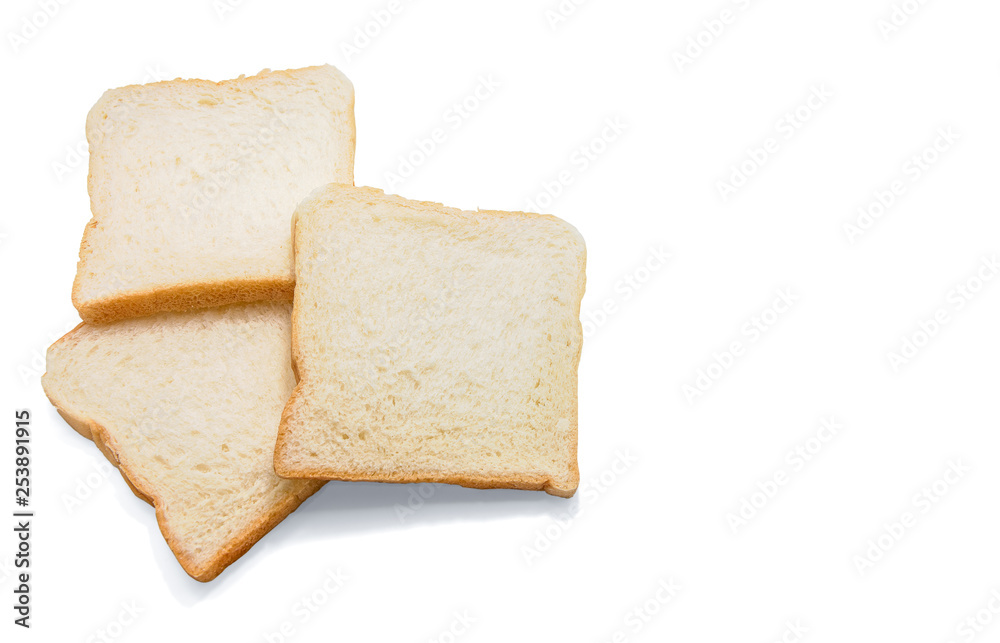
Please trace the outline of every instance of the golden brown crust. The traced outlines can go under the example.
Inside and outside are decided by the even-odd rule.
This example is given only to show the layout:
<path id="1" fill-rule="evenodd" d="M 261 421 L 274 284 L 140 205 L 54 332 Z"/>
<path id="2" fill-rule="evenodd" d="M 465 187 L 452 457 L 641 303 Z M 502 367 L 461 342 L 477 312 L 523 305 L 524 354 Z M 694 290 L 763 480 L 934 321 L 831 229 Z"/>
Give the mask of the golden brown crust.
<path id="1" fill-rule="evenodd" d="M 292 479 L 307 479 L 329 481 L 369 481 L 391 483 L 444 483 L 479 489 L 502 489 L 541 490 L 553 495 L 566 498 L 572 497 L 576 492 L 578 484 L 578 470 L 575 461 L 571 470 L 577 473 L 571 489 L 547 476 L 497 476 L 466 474 L 458 475 L 413 472 L 387 473 L 382 472 L 362 473 L 354 471 L 339 471 L 328 468 L 286 467 L 279 465 L 276 450 L 275 469 L 276 474 L 282 477 Z"/>
<path id="2" fill-rule="evenodd" d="M 576 325 L 580 340 L 573 364 L 574 383 L 572 408 L 570 421 L 571 437 L 571 453 L 570 472 L 574 490 L 564 497 L 571 497 L 579 486 L 580 476 L 578 461 L 578 436 L 579 382 L 578 384 L 579 365 L 582 353 L 583 341 L 582 323 L 579 321 L 582 301 L 586 286 L 586 261 L 587 255 L 586 246 L 584 242 L 580 258 L 580 263 L 578 291 L 581 295 L 578 299 L 575 313 Z M 557 493 L 553 495 L 561 495 Z"/>
<path id="3" fill-rule="evenodd" d="M 312 484 L 304 484 L 299 491 L 288 496 L 268 513 L 261 516 L 245 530 L 237 535 L 208 561 L 199 565 L 180 549 L 180 539 L 173 534 L 162 509 L 163 503 L 153 484 L 144 477 L 121 462 L 117 445 L 107 429 L 93 419 L 74 414 L 58 403 L 46 389 L 46 395 L 57 411 L 69 425 L 85 437 L 90 437 L 112 465 L 118 469 L 127 484 L 136 496 L 153 505 L 159 528 L 169 547 L 186 573 L 202 583 L 212 580 L 249 550 L 252 546 L 299 506 L 305 500 L 323 486 L 324 482 L 315 480 Z M 84 324 L 80 324 L 53 344 L 57 344 L 70 338 Z"/>
<path id="4" fill-rule="evenodd" d="M 90 323 L 105 323 L 164 312 L 178 312 L 237 303 L 272 300 L 289 301 L 293 298 L 294 280 L 282 278 L 266 280 L 246 280 L 236 279 L 180 284 L 175 286 L 123 293 L 117 296 L 83 302 L 78 299 L 79 276 L 74 284 L 72 298 L 81 318 Z"/>

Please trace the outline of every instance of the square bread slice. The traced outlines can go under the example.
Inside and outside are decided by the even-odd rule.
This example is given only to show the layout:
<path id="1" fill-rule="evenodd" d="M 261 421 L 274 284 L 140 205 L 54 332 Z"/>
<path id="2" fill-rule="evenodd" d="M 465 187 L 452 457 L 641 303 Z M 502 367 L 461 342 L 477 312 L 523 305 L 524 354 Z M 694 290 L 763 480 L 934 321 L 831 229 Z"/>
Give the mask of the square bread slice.
<path id="1" fill-rule="evenodd" d="M 180 79 L 108 90 L 90 111 L 85 125 L 90 149 L 89 190 L 93 217 L 84 230 L 72 300 L 85 322 L 104 322 L 162 312 L 260 300 L 291 300 L 294 283 L 290 234 L 292 214 L 297 204 L 317 187 L 332 181 L 352 183 L 355 145 L 354 92 L 351 82 L 333 66 L 271 72 L 219 82 Z"/>
<path id="2" fill-rule="evenodd" d="M 386 195 L 380 190 L 333 184 L 315 191 L 296 209 L 293 235 L 297 276 L 293 314 L 293 361 L 300 379 L 282 417 L 275 452 L 275 472 L 285 477 L 396 482 L 442 482 L 480 488 L 542 489 L 553 495 L 571 497 L 578 486 L 577 443 L 577 371 L 582 342 L 579 312 L 585 285 L 585 244 L 577 229 L 556 217 L 515 212 L 467 211 Z"/>
<path id="3" fill-rule="evenodd" d="M 322 485 L 320 481 L 282 479 L 273 473 L 273 446 L 281 413 L 295 383 L 290 363 L 290 303 L 267 302 L 180 313 L 167 313 L 104 325 L 82 324 L 49 347 L 42 384 L 50 400 L 71 426 L 94 442 L 119 470 L 136 495 L 154 505 L 160 530 L 185 571 L 200 582 L 213 579 Z"/>

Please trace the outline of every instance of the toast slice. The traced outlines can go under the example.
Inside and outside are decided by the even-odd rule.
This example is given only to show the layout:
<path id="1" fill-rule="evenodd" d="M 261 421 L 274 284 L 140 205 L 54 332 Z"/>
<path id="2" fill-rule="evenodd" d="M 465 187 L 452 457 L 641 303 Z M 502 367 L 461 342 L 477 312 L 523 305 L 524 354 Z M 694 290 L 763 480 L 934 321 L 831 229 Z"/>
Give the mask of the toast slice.
<path id="1" fill-rule="evenodd" d="M 294 283 L 289 221 L 296 205 L 316 187 L 332 181 L 352 183 L 355 144 L 354 97 L 352 82 L 330 65 L 285 71 L 264 71 L 255 76 L 224 81 L 176 80 L 108 90 L 90 111 L 86 127 L 90 151 L 89 190 L 93 217 L 84 230 L 72 300 L 85 322 L 105 322 L 162 312 L 268 299 L 291 300 Z"/>
<path id="2" fill-rule="evenodd" d="M 317 481 L 281 479 L 273 472 L 273 446 L 280 416 L 295 382 L 290 363 L 290 303 L 267 302 L 180 313 L 168 313 L 104 325 L 81 324 L 50 347 L 42 383 L 48 397 L 71 426 L 96 443 L 138 496 L 154 505 L 160 530 L 185 571 L 200 582 L 213 579 L 323 484 Z"/>
<path id="3" fill-rule="evenodd" d="M 300 379 L 282 416 L 275 451 L 275 472 L 285 477 L 396 482 L 444 482 L 479 488 L 543 489 L 553 495 L 571 497 L 578 486 L 577 445 L 577 371 L 582 341 L 579 311 L 585 284 L 585 244 L 577 229 L 556 217 L 515 212 L 467 211 L 386 195 L 380 190 L 333 184 L 317 190 L 296 208 L 293 231 L 297 279 L 293 312 L 293 362 Z"/>

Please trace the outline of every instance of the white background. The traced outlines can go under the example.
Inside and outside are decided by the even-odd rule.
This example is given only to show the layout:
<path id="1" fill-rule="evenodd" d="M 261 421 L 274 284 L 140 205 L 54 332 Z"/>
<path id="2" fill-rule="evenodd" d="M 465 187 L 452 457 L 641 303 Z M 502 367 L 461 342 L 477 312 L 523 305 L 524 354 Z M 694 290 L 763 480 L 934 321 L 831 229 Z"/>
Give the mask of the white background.
<path id="1" fill-rule="evenodd" d="M 1000 4 L 984 1 L 906 3 L 905 23 L 890 34 L 891 0 L 654 2 L 590 0 L 553 27 L 546 15 L 558 2 L 408 1 L 359 53 L 343 50 L 389 1 L 346 3 L 247 0 L 220 15 L 218 2 L 69 1 L 24 43 L 12 44 L 44 2 L 7 0 L 3 8 L 2 300 L 4 444 L 0 475 L 4 517 L 0 549 L 4 639 L 86 641 L 106 630 L 113 641 L 264 640 L 288 622 L 292 641 L 612 641 L 830 641 L 989 641 L 1000 637 L 1000 601 L 990 597 L 1000 586 L 1000 374 L 1000 280 L 981 265 L 1000 251 L 997 192 L 1000 49 L 996 35 Z M 85 162 L 75 158 L 89 108 L 107 88 L 166 77 L 224 78 L 328 62 L 344 70 L 357 88 L 357 183 L 464 208 L 525 209 L 562 173 L 571 180 L 544 208 L 576 225 L 588 243 L 587 336 L 580 371 L 580 492 L 570 501 L 535 492 L 469 490 L 456 487 L 330 483 L 215 581 L 201 585 L 185 575 L 159 534 L 151 508 L 134 497 L 116 473 L 88 488 L 87 477 L 104 458 L 57 417 L 38 386 L 45 347 L 79 320 L 69 300 L 80 236 L 89 217 Z M 12 627 L 12 409 L 34 411 L 34 629 Z M 399 185 L 386 175 L 437 126 L 447 138 Z M 455 128 L 453 105 L 473 94 L 482 76 L 500 84 Z M 725 199 L 719 187 L 742 164 L 753 175 Z M 919 495 L 943 476 L 951 463 L 968 471 L 938 485 L 933 504 Z M 609 144 L 595 143 L 608 119 L 620 119 L 625 131 Z M 861 207 L 879 211 L 860 236 L 847 234 Z M 907 337 L 922 344 L 900 368 L 889 362 Z M 330 596 L 322 589 L 326 572 L 339 570 L 349 578 Z M 415 488 L 431 495 L 412 515 L 399 516 Z M 875 199 L 896 181 L 902 192 L 883 213 Z M 949 319 L 928 337 L 919 328 L 941 308 Z M 780 288 L 792 294 L 791 308 L 768 312 Z M 758 505 L 744 526 L 732 527 L 744 500 Z M 843 426 L 831 440 L 818 441 L 822 420 Z M 449 631 L 463 612 L 476 621 L 456 638 Z M 786 455 L 799 445 L 815 451 L 804 466 Z M 689 403 L 683 387 L 696 385 L 701 370 L 704 392 Z M 142 614 L 119 628 L 123 602 Z M 300 601 L 316 594 L 325 604 L 305 613 Z M 959 137 L 933 151 L 939 129 Z M 661 247 L 672 256 L 665 266 L 648 262 Z M 577 149 L 601 150 L 584 168 Z M 620 451 L 637 461 L 611 472 Z M 754 334 L 754 318 L 768 321 L 766 333 Z M 953 289 L 970 281 L 971 300 Z M 962 622 L 978 615 L 981 633 Z"/>

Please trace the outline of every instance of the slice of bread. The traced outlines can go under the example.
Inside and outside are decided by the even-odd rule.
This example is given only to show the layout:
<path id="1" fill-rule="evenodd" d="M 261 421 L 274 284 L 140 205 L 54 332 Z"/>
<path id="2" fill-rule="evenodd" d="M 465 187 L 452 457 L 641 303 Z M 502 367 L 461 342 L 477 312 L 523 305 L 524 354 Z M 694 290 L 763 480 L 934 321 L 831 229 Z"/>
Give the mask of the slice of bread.
<path id="1" fill-rule="evenodd" d="M 84 230 L 72 300 L 85 322 L 104 322 L 162 312 L 269 299 L 291 300 L 294 283 L 290 237 L 291 216 L 297 204 L 314 189 L 331 181 L 352 183 L 355 144 L 354 95 L 352 83 L 333 66 L 262 73 L 227 81 L 175 80 L 108 90 L 89 112 L 86 129 L 90 150 L 89 190 L 93 217 Z"/>
<path id="2" fill-rule="evenodd" d="M 136 495 L 154 505 L 160 529 L 184 570 L 198 581 L 212 580 L 323 484 L 319 481 L 279 479 L 273 471 L 273 446 L 281 413 L 295 382 L 290 363 L 290 303 L 268 302 L 181 313 L 167 313 L 105 325 L 82 324 L 49 347 L 42 384 L 48 397 L 68 423 L 95 443 L 119 470 Z"/>
<path id="3" fill-rule="evenodd" d="M 569 498 L 578 487 L 577 444 L 577 371 L 582 341 L 579 311 L 585 284 L 585 244 L 577 229 L 556 217 L 515 212 L 463 211 L 433 203 L 411 201 L 372 189 L 333 184 L 315 191 L 295 210 L 294 239 L 297 280 L 293 312 L 293 360 L 300 380 L 282 416 L 275 453 L 275 472 L 286 477 L 397 482 L 444 482 L 479 488 L 541 489 Z"/>

